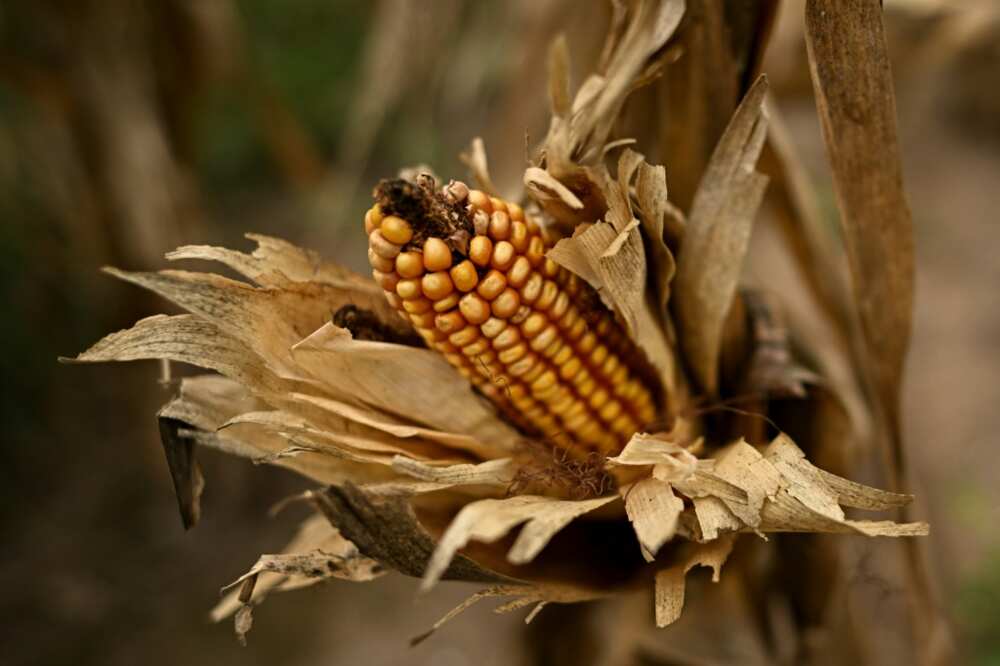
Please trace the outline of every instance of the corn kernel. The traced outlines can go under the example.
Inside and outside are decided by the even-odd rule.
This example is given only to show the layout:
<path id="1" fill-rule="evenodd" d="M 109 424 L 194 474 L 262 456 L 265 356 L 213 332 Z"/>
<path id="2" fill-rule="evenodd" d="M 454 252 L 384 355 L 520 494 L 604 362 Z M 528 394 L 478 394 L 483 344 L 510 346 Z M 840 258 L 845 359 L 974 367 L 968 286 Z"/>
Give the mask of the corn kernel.
<path id="1" fill-rule="evenodd" d="M 425 269 L 432 272 L 446 270 L 450 268 L 452 263 L 452 257 L 451 252 L 446 243 L 442 239 L 432 237 L 427 239 L 424 244 L 423 253 L 423 261 Z"/>
<path id="2" fill-rule="evenodd" d="M 450 276 L 456 288 L 462 292 L 468 292 L 475 288 L 478 283 L 478 274 L 472 262 L 468 260 L 464 260 L 450 269 Z"/>
<path id="3" fill-rule="evenodd" d="M 413 232 L 408 222 L 396 216 L 391 215 L 384 218 L 379 226 L 379 230 L 385 239 L 393 243 L 401 246 L 407 244 L 412 238 Z"/>
<path id="4" fill-rule="evenodd" d="M 454 286 L 447 271 L 439 271 L 434 273 L 429 273 L 423 276 L 421 283 L 422 291 L 425 296 L 433 301 L 445 298 L 453 292 Z"/>

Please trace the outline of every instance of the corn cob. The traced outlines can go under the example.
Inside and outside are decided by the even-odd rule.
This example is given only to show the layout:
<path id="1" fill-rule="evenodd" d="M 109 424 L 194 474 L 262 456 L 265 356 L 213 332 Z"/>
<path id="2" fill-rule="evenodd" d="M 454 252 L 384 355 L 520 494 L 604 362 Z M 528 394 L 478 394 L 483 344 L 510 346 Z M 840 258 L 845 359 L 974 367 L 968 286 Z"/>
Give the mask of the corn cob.
<path id="1" fill-rule="evenodd" d="M 408 320 L 423 339 L 524 430 L 543 437 L 576 456 L 616 454 L 633 434 L 656 419 L 656 394 L 643 356 L 604 308 L 591 287 L 546 256 L 547 242 L 538 224 L 527 218 L 519 205 L 490 196 L 454 181 L 437 193 L 431 180 L 417 185 L 397 180 L 381 182 L 374 193 L 378 202 L 364 215 L 373 277 L 383 289 L 388 302 Z"/>

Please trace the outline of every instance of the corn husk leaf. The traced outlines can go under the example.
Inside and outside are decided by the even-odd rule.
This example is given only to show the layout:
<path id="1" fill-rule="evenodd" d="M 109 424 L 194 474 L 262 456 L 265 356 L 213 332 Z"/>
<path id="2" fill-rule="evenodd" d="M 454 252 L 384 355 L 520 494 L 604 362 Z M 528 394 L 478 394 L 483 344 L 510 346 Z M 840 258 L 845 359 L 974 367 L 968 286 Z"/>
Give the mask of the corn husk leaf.
<path id="1" fill-rule="evenodd" d="M 712 578 L 713 582 L 718 582 L 721 569 L 732 549 L 733 537 L 724 537 L 705 544 L 691 544 L 686 547 L 686 553 L 680 562 L 657 573 L 655 581 L 655 619 L 658 627 L 665 627 L 678 619 L 683 608 L 685 592 L 685 578 L 687 573 L 696 566 L 710 567 L 713 571 Z"/>
<path id="2" fill-rule="evenodd" d="M 488 499 L 468 504 L 462 508 L 438 542 L 422 579 L 421 590 L 427 591 L 442 578 L 457 551 L 473 540 L 491 543 L 503 537 L 518 525 L 525 524 L 507 555 L 507 560 L 513 564 L 523 564 L 531 561 L 540 552 L 553 536 L 571 521 L 612 501 L 615 497 L 611 496 L 581 501 L 562 500 L 541 496 L 523 495 L 504 499 Z"/>
<path id="3" fill-rule="evenodd" d="M 674 307 L 682 350 L 694 376 L 705 391 L 713 395 L 718 389 L 719 353 L 725 319 L 734 298 L 754 218 L 763 196 L 767 178 L 753 169 L 766 137 L 767 120 L 762 106 L 768 83 L 762 76 L 744 98 L 719 142 L 696 194 L 685 230 L 684 242 L 678 257 L 677 273 L 674 283 Z"/>
<path id="4" fill-rule="evenodd" d="M 371 580 L 384 574 L 384 569 L 375 561 L 361 555 L 353 544 L 342 537 L 322 514 L 317 513 L 306 519 L 300 526 L 296 534 L 280 554 L 264 555 L 244 574 L 224 588 L 226 595 L 212 610 L 210 616 L 213 621 L 217 622 L 234 614 L 239 608 L 247 603 L 258 605 L 271 593 L 300 589 L 332 578 L 361 582 Z M 239 590 L 231 589 L 241 585 L 250 578 L 256 578 L 251 598 L 245 602 L 239 599 Z"/>
<path id="5" fill-rule="evenodd" d="M 806 5 L 806 40 L 818 111 L 832 169 L 854 293 L 869 354 L 866 363 L 889 423 L 897 465 L 902 453 L 898 430 L 899 391 L 911 328 L 914 280 L 914 257 L 911 216 L 902 185 L 901 157 L 896 127 L 896 112 L 891 73 L 882 24 L 880 2 L 859 2 L 836 8 L 832 2 L 810 0 Z"/>

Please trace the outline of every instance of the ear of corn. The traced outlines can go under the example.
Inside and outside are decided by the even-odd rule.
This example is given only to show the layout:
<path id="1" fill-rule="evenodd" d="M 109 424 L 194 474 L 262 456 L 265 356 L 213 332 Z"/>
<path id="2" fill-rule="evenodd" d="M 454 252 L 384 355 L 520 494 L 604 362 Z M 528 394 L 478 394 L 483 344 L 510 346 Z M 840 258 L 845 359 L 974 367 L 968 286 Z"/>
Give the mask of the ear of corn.
<path id="1" fill-rule="evenodd" d="M 373 275 L 391 305 L 407 319 L 430 347 L 438 351 L 521 428 L 577 455 L 617 453 L 635 432 L 656 419 L 655 394 L 644 374 L 644 359 L 588 285 L 544 255 L 548 246 L 540 226 L 526 217 L 521 207 L 453 182 L 439 195 L 393 181 L 395 189 L 435 200 L 445 210 L 428 213 L 382 191 L 379 202 L 364 216 Z M 445 223 L 429 224 L 428 215 Z"/>

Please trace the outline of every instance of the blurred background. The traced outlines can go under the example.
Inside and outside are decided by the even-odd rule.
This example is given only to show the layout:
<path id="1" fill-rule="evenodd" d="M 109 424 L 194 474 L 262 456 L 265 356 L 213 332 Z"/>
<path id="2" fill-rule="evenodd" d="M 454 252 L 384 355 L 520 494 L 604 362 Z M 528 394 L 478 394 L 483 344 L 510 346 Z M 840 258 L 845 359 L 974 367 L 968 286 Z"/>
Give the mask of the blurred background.
<path id="1" fill-rule="evenodd" d="M 559 630 L 543 620 L 525 630 L 520 616 L 498 616 L 477 607 L 426 643 L 410 650 L 405 643 L 472 591 L 451 583 L 418 600 L 414 581 L 393 575 L 363 586 L 337 582 L 271 598 L 257 611 L 248 649 L 238 646 L 229 624 L 211 625 L 206 617 L 221 587 L 245 571 L 260 553 L 278 551 L 290 537 L 298 516 L 266 517 L 271 504 L 310 485 L 288 472 L 206 451 L 200 454 L 207 481 L 201 525 L 187 533 L 181 527 L 153 413 L 169 397 L 152 362 L 101 367 L 59 366 L 55 357 L 76 354 L 107 333 L 171 306 L 98 273 L 103 264 L 143 270 L 164 267 L 163 253 L 181 244 L 210 243 L 249 249 L 248 231 L 282 236 L 361 270 L 366 262 L 360 220 L 374 182 L 404 166 L 425 162 L 443 177 L 467 175 L 458 157 L 474 136 L 483 135 L 498 188 L 516 196 L 526 148 L 547 129 L 544 53 L 559 30 L 568 33 L 577 83 L 596 59 L 609 15 L 606 3 L 565 1 L 386 0 L 93 0 L 77 2 L 2 0 L 0 4 L 0 291 L 7 313 L 0 326 L 4 447 L 0 476 L 0 637 L 4 663 L 103 664 L 240 663 L 503 664 L 522 662 L 524 633 Z M 1000 664 L 1000 451 L 1000 381 L 1000 260 L 1000 8 L 994 0 L 884 0 L 885 18 L 893 61 L 905 174 L 916 227 L 918 258 L 917 309 L 906 396 L 906 426 L 915 482 L 933 531 L 930 543 L 935 571 L 968 663 Z M 832 224 L 836 212 L 814 105 L 801 27 L 802 2 L 786 1 L 764 67 Z"/>

